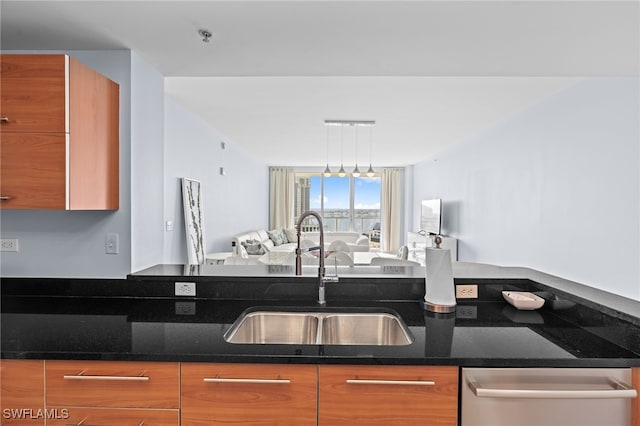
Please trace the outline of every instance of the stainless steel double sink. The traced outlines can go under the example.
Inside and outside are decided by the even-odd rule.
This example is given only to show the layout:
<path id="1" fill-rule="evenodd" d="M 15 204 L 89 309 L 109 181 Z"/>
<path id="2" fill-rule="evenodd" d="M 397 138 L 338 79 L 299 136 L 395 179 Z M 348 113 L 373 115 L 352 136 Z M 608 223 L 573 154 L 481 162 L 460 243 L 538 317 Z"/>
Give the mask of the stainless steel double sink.
<path id="1" fill-rule="evenodd" d="M 227 342 L 239 344 L 283 344 L 306 345 L 366 345 L 389 346 L 408 345 L 413 342 L 413 338 L 405 324 L 398 315 L 388 312 L 352 312 L 314 311 L 256 310 L 243 313 L 226 333 L 224 337 Z"/>

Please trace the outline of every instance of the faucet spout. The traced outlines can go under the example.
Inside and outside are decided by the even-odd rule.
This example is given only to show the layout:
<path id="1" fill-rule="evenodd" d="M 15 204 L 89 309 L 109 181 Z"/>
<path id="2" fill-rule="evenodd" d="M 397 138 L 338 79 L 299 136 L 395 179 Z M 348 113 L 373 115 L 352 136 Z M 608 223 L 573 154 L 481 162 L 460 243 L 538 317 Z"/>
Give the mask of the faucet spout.
<path id="1" fill-rule="evenodd" d="M 301 242 L 301 224 L 307 217 L 312 216 L 316 218 L 319 226 L 319 232 L 320 238 L 319 242 L 320 250 L 318 274 L 318 304 L 322 305 L 326 304 L 325 295 L 325 259 L 323 223 L 320 214 L 315 211 L 310 210 L 302 213 L 300 216 L 296 225 L 297 241 L 296 252 L 296 264 L 295 275 L 302 275 Z"/>

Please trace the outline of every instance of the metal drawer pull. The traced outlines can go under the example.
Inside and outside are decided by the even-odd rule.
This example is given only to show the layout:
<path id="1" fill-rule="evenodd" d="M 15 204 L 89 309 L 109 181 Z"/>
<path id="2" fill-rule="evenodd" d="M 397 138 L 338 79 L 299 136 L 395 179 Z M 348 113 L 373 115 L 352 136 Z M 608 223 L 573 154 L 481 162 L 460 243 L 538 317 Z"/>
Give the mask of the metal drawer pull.
<path id="1" fill-rule="evenodd" d="M 204 378 L 203 381 L 209 383 L 243 383 L 266 384 L 289 384 L 291 380 L 287 379 L 257 379 L 231 378 L 225 378 L 216 377 L 212 378 Z"/>
<path id="2" fill-rule="evenodd" d="M 416 381 L 408 380 L 377 380 L 355 379 L 347 379 L 346 382 L 348 384 L 363 384 L 386 385 L 405 385 L 428 386 L 433 386 L 436 384 L 435 381 L 430 381 L 414 380 Z"/>
<path id="3" fill-rule="evenodd" d="M 7 117 L 0 117 L 0 123 L 7 123 L 9 122 L 9 118 Z"/>
<path id="4" fill-rule="evenodd" d="M 597 399 L 620 398 L 631 399 L 637 397 L 637 391 L 629 386 L 609 378 L 611 389 L 537 389 L 516 388 L 512 389 L 505 388 L 501 389 L 485 388 L 473 381 L 469 380 L 468 385 L 476 397 L 499 398 L 564 398 L 587 399 Z"/>
<path id="5" fill-rule="evenodd" d="M 10 196 L 0 196 L 0 201 L 6 201 L 11 200 L 12 197 Z"/>
<path id="6" fill-rule="evenodd" d="M 64 375 L 62 379 L 69 380 L 80 380 L 113 381 L 148 381 L 150 378 L 147 376 L 118 376 L 96 375 L 84 375 L 81 374 L 77 375 Z"/>

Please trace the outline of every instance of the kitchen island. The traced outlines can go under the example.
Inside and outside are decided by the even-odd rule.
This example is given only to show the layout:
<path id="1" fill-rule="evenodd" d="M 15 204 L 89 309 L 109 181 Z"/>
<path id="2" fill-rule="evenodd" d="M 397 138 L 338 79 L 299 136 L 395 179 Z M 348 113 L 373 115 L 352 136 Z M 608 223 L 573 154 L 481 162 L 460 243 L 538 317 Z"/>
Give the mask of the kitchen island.
<path id="1" fill-rule="evenodd" d="M 477 284 L 478 299 L 459 299 L 455 315 L 435 315 L 424 311 L 419 302 L 424 294 L 424 268 L 402 267 L 369 267 L 339 270 L 340 281 L 327 284 L 327 306 L 316 306 L 317 281 L 314 268 L 305 268 L 303 276 L 297 277 L 279 267 L 208 267 L 206 274 L 184 265 L 161 265 L 130 275 L 127 280 L 101 280 L 5 278 L 2 283 L 2 358 L 135 360 L 166 361 L 408 364 L 473 366 L 640 367 L 640 318 L 606 305 L 602 300 L 586 299 L 502 268 L 457 266 L 455 284 Z M 293 345 L 250 345 L 225 342 L 224 334 L 245 310 L 256 307 L 348 310 L 386 309 L 396 313 L 408 326 L 413 342 L 405 346 Z M 502 290 L 538 292 L 549 299 L 540 310 L 521 311 L 506 303 L 501 294 Z M 193 281 L 197 287 L 196 297 L 175 297 L 175 282 Z M 635 302 L 605 294 L 610 300 L 632 310 Z M 495 277 L 464 277 L 471 273 Z"/>
<path id="2" fill-rule="evenodd" d="M 485 276 L 457 264 L 455 284 L 478 285 L 478 299 L 459 299 L 455 314 L 438 315 L 424 311 L 419 301 L 424 294 L 424 268 L 376 268 L 338 269 L 340 281 L 327 284 L 327 306 L 317 306 L 317 280 L 315 268 L 306 268 L 300 278 L 281 268 L 248 271 L 244 268 L 210 267 L 205 270 L 181 265 L 162 265 L 132 274 L 125 280 L 3 278 L 2 286 L 2 377 L 12 371 L 32 371 L 36 388 L 46 383 L 47 391 L 42 390 L 45 409 L 68 409 L 73 422 L 88 418 L 111 422 L 123 415 L 148 424 L 210 424 L 241 419 L 249 425 L 267 413 L 285 424 L 357 424 L 354 416 L 368 424 L 387 424 L 392 419 L 405 418 L 404 424 L 414 424 L 431 412 L 429 422 L 419 424 L 458 425 L 459 372 L 464 368 L 482 367 L 555 368 L 633 368 L 635 381 L 640 380 L 640 325 L 637 317 L 605 304 L 606 299 L 590 300 L 511 271 L 485 269 Z M 258 309 L 272 311 L 308 311 L 329 313 L 386 312 L 397 315 L 408 329 L 411 341 L 401 345 L 268 344 L 231 343 L 224 338 L 234 322 L 246 312 Z M 523 312 L 504 302 L 503 290 L 535 292 L 548 300 L 541 309 Z M 196 283 L 196 296 L 175 296 L 175 282 Z M 92 384 L 86 379 L 123 378 L 128 382 Z M 633 303 L 604 294 L 617 305 L 633 310 Z M 380 391 L 377 383 L 400 385 L 400 389 Z M 20 383 L 30 374 L 20 373 Z M 637 402 L 632 411 L 638 416 Z"/>

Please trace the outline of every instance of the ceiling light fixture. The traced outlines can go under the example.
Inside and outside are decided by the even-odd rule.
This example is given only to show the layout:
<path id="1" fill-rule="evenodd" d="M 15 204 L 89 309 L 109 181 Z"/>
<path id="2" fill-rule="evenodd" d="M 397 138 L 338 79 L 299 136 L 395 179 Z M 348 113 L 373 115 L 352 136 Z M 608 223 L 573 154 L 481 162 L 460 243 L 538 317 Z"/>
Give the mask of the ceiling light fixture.
<path id="1" fill-rule="evenodd" d="M 371 125 L 370 128 L 370 163 L 369 168 L 366 173 L 368 177 L 374 177 L 375 173 L 375 172 L 372 167 L 372 154 L 373 134 L 373 125 Z"/>
<path id="2" fill-rule="evenodd" d="M 355 146 L 356 156 L 355 167 L 352 173 L 353 177 L 359 177 L 360 173 L 357 162 L 358 160 L 358 127 L 359 126 L 355 125 Z"/>
<path id="3" fill-rule="evenodd" d="M 326 167 L 323 173 L 324 177 L 331 177 L 332 173 L 329 167 L 328 160 L 329 162 L 329 128 L 330 127 L 326 126 L 327 135 L 326 139 L 327 139 L 326 143 L 327 159 Z"/>
<path id="4" fill-rule="evenodd" d="M 202 42 L 207 43 L 209 43 L 212 36 L 212 33 L 209 31 L 205 29 L 200 29 L 199 28 L 198 33 L 202 38 Z"/>
<path id="5" fill-rule="evenodd" d="M 357 164 L 358 158 L 358 127 L 370 127 L 370 163 L 369 168 L 366 173 L 368 177 L 372 177 L 376 174 L 372 167 L 372 154 L 373 126 L 375 125 L 375 121 L 369 120 L 325 120 L 324 122 L 327 129 L 327 165 L 323 173 L 324 177 L 329 177 L 333 175 L 328 165 L 329 151 L 329 126 L 340 126 L 341 134 L 341 164 L 340 169 L 337 174 L 340 177 L 344 177 L 347 175 L 343 165 L 344 143 L 344 126 L 351 126 L 355 127 L 356 151 L 356 161 L 355 168 L 352 173 L 353 177 L 358 177 L 363 174 L 359 169 Z"/>
<path id="6" fill-rule="evenodd" d="M 344 131 L 344 125 L 341 125 L 341 166 L 338 172 L 338 176 L 340 177 L 344 177 L 346 176 L 346 172 L 344 169 L 343 164 L 344 138 L 344 134 L 343 129 Z"/>

